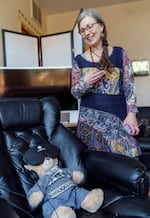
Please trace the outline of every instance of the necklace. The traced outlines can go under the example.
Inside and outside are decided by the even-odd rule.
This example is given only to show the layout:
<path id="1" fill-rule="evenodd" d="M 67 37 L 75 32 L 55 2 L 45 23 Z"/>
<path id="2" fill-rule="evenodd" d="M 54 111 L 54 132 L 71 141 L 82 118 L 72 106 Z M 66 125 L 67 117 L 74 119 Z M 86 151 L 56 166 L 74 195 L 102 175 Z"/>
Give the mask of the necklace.
<path id="1" fill-rule="evenodd" d="M 91 49 L 91 53 L 92 53 L 99 58 L 102 56 L 97 54 L 90 48 Z"/>
<path id="2" fill-rule="evenodd" d="M 90 49 L 90 55 L 92 62 L 93 66 L 99 70 L 101 69 L 99 65 L 94 61 L 93 54 L 92 53 L 96 54 L 93 52 L 92 51 L 91 46 Z"/>

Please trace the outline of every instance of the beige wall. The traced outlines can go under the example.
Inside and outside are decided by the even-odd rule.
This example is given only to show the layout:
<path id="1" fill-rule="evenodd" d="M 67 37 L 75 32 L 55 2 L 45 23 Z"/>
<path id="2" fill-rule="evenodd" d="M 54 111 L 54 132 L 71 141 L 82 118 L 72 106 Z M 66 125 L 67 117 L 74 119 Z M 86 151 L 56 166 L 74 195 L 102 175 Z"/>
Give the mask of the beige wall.
<path id="1" fill-rule="evenodd" d="M 140 1 L 134 2 L 105 7 L 97 8 L 103 17 L 105 21 L 107 26 L 109 43 L 112 45 L 118 45 L 124 47 L 127 51 L 129 55 L 130 59 L 140 59 L 147 58 L 150 62 L 150 27 L 149 29 L 150 23 L 150 0 L 142 0 Z M 79 12 L 80 11 L 75 11 L 71 13 L 49 16 L 47 18 L 47 25 L 48 23 L 47 29 L 49 34 L 51 33 L 62 32 L 67 30 L 71 30 L 74 24 L 76 18 Z M 138 106 L 150 106 L 149 84 L 150 84 L 150 75 L 148 76 L 135 77 L 136 84 L 137 88 L 137 102 Z"/>
<path id="2" fill-rule="evenodd" d="M 149 26 L 150 20 L 150 0 L 142 0 L 136 2 L 130 3 L 126 3 L 117 5 L 98 8 L 97 9 L 101 14 L 104 18 L 107 26 L 109 39 L 109 43 L 112 45 L 119 45 L 124 47 L 127 51 L 131 59 L 141 59 L 146 58 L 150 60 L 150 30 Z M 44 24 L 42 28 L 41 28 L 33 21 L 31 17 L 30 4 L 30 0 L 13 0 L 13 3 L 10 3 L 10 0 L 0 0 L 1 7 L 0 10 L 0 28 L 9 29 L 15 31 L 20 31 L 20 18 L 18 18 L 18 10 L 22 10 L 21 11 L 27 20 L 27 24 L 29 21 L 30 23 L 29 27 L 35 29 L 35 33 L 40 31 L 40 34 L 49 34 L 71 30 L 78 15 L 79 11 L 76 11 L 68 13 L 47 16 L 47 22 L 45 17 L 43 13 L 43 18 Z M 137 100 L 138 106 L 150 106 L 149 88 L 150 80 L 150 74 L 149 76 L 135 77 L 137 88 Z M 2 43 L 0 43 L 0 65 L 3 65 L 2 50 Z M 1 40 L 1 34 L 0 36 L 0 42 Z"/>

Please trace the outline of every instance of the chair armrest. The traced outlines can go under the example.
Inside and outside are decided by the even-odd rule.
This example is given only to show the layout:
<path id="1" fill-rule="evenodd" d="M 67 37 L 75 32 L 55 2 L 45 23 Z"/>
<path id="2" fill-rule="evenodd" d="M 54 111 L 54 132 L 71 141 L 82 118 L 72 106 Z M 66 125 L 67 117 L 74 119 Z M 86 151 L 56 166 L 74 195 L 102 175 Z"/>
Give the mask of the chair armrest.
<path id="1" fill-rule="evenodd" d="M 134 137 L 138 139 L 138 138 L 143 137 L 144 137 L 144 136 L 146 132 L 146 128 L 144 123 L 140 123 L 138 126 L 140 130 L 139 134 L 135 136 Z"/>
<path id="2" fill-rule="evenodd" d="M 139 161 L 133 158 L 132 158 L 122 155 L 112 153 L 97 151 L 85 151 L 84 155 L 85 159 L 85 163 L 86 165 L 89 177 L 92 178 L 92 184 L 93 182 L 97 185 L 99 184 L 117 189 L 123 193 L 126 194 L 140 194 L 147 195 L 148 193 L 149 184 L 149 180 L 147 176 L 145 174 L 145 166 Z"/>

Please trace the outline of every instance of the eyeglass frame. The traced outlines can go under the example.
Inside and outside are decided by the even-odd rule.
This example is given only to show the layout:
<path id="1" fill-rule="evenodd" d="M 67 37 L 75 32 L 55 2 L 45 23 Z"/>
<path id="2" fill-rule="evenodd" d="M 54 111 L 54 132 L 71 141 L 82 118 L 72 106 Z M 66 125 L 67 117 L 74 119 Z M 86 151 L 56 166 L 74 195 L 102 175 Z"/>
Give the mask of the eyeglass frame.
<path id="1" fill-rule="evenodd" d="M 91 32 L 93 29 L 96 23 L 97 25 L 99 22 L 95 22 L 95 23 L 90 24 L 86 24 L 88 25 L 84 28 L 81 28 L 81 30 L 79 30 L 80 35 L 83 35 L 81 36 L 85 35 L 85 31 L 88 30 L 86 31 Z"/>

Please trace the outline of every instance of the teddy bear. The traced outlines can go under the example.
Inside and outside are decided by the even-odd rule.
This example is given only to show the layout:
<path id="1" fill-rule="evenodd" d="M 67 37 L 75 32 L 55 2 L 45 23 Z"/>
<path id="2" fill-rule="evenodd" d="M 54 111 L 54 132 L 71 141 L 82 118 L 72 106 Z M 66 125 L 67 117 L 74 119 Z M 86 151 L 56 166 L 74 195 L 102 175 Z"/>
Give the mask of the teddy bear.
<path id="1" fill-rule="evenodd" d="M 84 188 L 79 186 L 84 177 L 83 173 L 76 169 L 73 170 L 68 168 L 64 168 L 60 167 L 59 160 L 59 149 L 54 145 L 49 143 L 45 143 L 28 149 L 23 156 L 24 166 L 26 170 L 32 171 L 38 175 L 38 179 L 35 183 L 31 188 L 27 194 L 28 201 L 32 209 L 35 209 L 40 203 L 42 206 L 42 211 L 44 218 L 76 218 L 75 208 L 76 209 L 82 208 L 89 212 L 94 213 L 101 207 L 103 202 L 104 196 L 103 190 L 99 188 L 88 190 Z"/>

